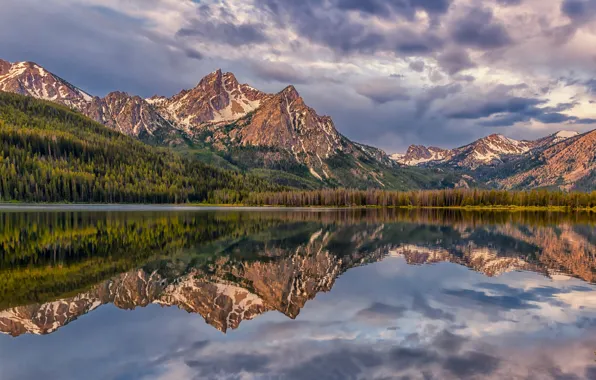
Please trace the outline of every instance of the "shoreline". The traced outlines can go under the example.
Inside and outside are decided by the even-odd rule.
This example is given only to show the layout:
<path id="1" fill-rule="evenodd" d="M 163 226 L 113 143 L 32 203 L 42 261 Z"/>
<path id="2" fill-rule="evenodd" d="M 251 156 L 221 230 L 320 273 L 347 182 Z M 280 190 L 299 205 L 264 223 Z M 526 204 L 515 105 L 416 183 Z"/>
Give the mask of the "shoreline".
<path id="1" fill-rule="evenodd" d="M 150 204 L 124 203 L 29 203 L 9 202 L 0 204 L 0 211 L 5 210 L 15 211 L 22 210 L 59 210 L 96 209 L 100 211 L 160 211 L 211 210 L 244 210 L 248 211 L 269 210 L 344 210 L 375 209 L 434 210 L 491 211 L 499 211 L 518 212 L 525 211 L 558 212 L 564 213 L 581 212 L 596 213 L 596 208 L 570 208 L 563 206 L 461 206 L 298 206 L 268 205 L 256 206 L 240 204 Z"/>

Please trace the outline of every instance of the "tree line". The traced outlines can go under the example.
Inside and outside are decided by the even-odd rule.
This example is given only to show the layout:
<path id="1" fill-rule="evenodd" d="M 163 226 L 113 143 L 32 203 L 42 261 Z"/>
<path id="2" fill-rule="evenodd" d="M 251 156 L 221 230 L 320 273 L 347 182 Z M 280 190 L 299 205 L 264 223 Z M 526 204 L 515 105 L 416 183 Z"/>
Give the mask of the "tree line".
<path id="1" fill-rule="evenodd" d="M 521 191 L 462 189 L 431 190 L 402 192 L 378 190 L 325 189 L 313 191 L 290 191 L 250 193 L 244 202 L 246 205 L 259 206 L 281 206 L 304 207 L 316 206 L 329 207 L 364 207 L 368 206 L 389 207 L 491 207 L 506 206 L 529 207 L 564 207 L 574 209 L 596 207 L 596 191 L 591 193 L 551 191 L 543 190 Z M 214 199 L 219 200 L 219 193 L 215 192 Z"/>

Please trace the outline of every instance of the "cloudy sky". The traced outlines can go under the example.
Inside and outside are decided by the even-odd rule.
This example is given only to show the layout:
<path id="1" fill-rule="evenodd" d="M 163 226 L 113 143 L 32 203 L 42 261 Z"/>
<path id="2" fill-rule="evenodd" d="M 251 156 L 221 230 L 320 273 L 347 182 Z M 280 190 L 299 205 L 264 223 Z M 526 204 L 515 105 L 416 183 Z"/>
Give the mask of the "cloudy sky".
<path id="1" fill-rule="evenodd" d="M 491 133 L 501 133 L 514 138 L 535 138 L 561 129 L 587 131 L 596 127 L 596 0 L 224 0 L 21 0 L 4 2 L 0 16 L 0 57 L 12 61 L 33 60 L 87 91 L 100 96 L 116 89 L 147 97 L 155 94 L 170 95 L 195 85 L 205 75 L 219 67 L 235 73 L 240 81 L 275 93 L 291 82 L 317 112 L 331 115 L 341 133 L 358 141 L 378 146 L 390 152 L 405 150 L 410 143 L 454 147 Z"/>

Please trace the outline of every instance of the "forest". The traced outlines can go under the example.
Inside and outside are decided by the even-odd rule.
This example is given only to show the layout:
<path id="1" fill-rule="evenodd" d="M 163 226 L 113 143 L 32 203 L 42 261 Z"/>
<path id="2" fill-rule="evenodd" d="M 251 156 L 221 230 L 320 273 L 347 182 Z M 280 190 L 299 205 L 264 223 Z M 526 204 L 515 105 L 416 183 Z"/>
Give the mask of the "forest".
<path id="1" fill-rule="evenodd" d="M 362 191 L 358 190 L 336 189 L 327 189 L 315 191 L 290 191 L 250 193 L 244 203 L 255 206 L 330 207 L 367 207 L 371 206 L 384 207 L 518 207 L 550 208 L 557 207 L 571 209 L 589 209 L 596 208 L 596 191 L 591 193 L 552 191 L 543 190 L 521 191 L 458 189 L 433 190 L 402 192 L 375 190 Z M 225 194 L 216 191 L 213 196 L 216 202 L 225 200 Z"/>
<path id="2" fill-rule="evenodd" d="M 63 106 L 18 95 L 0 92 L 0 201 L 53 202 L 142 203 L 171 203 L 208 202 L 214 190 L 224 191 L 231 202 L 239 202 L 251 191 L 276 191 L 282 188 L 257 177 L 214 168 L 189 158 L 185 158 L 164 148 L 155 148 L 109 129 Z"/>

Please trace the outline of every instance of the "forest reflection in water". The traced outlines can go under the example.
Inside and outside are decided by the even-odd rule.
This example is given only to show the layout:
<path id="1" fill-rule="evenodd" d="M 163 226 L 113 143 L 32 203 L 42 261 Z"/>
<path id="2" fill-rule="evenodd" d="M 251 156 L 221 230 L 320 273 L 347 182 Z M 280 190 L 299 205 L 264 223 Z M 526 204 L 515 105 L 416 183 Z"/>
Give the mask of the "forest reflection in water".
<path id="1" fill-rule="evenodd" d="M 451 210 L 348 209 L 336 210 L 169 210 L 101 211 L 96 209 L 63 211 L 57 210 L 0 211 L 0 330 L 1 374 L 2 379 L 69 378 L 274 378 L 305 379 L 410 378 L 414 379 L 509 378 L 596 378 L 593 353 L 596 342 L 596 216 L 586 213 L 474 212 Z"/>
<path id="2" fill-rule="evenodd" d="M 537 272 L 545 276 L 571 276 L 593 283 L 596 275 L 596 244 L 595 219 L 588 213 L 490 212 L 470 212 L 455 210 L 348 209 L 348 210 L 161 212 L 3 212 L 0 218 L 0 331 L 16 336 L 26 333 L 47 334 L 103 304 L 112 303 L 122 309 L 132 309 L 153 303 L 181 308 L 202 315 L 209 324 L 222 331 L 237 328 L 242 320 L 249 319 L 270 310 L 277 310 L 294 319 L 308 300 L 314 298 L 319 291 L 330 291 L 336 278 L 351 268 L 382 260 L 388 256 L 402 256 L 409 265 L 448 262 L 462 265 L 491 277 L 518 270 Z"/>

